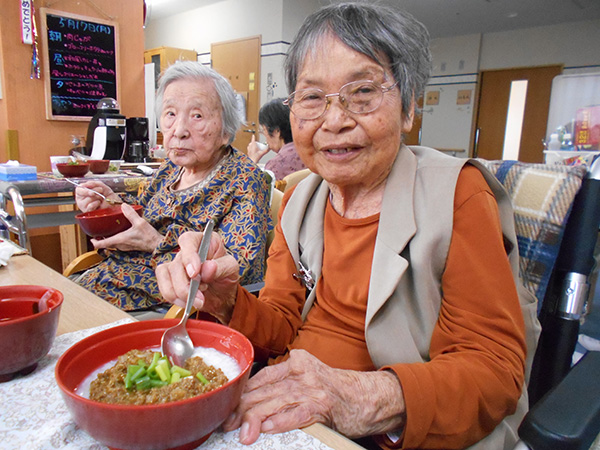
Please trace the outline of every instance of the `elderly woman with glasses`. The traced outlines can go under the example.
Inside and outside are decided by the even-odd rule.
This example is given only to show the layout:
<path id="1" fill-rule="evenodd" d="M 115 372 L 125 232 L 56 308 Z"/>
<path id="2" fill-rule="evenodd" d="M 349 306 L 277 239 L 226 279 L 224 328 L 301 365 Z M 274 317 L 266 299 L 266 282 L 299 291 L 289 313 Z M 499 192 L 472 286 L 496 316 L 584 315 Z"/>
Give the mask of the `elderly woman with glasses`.
<path id="1" fill-rule="evenodd" d="M 201 265 L 195 253 L 202 233 L 181 236 L 181 251 L 173 263 L 157 268 L 160 289 L 167 301 L 182 302 L 190 278 L 201 272 L 205 289 L 197 297 L 194 305 L 248 336 L 266 366 L 250 379 L 237 410 L 223 425 L 227 431 L 241 426 L 240 441 L 251 444 L 262 433 L 276 433 L 320 422 L 366 445 L 384 448 L 507 449 L 514 445 L 517 427 L 527 409 L 525 375 L 538 330 L 535 315 L 535 299 L 518 282 L 518 259 L 511 206 L 505 193 L 494 177 L 474 161 L 450 157 L 429 148 L 403 146 L 402 134 L 412 128 L 416 99 L 422 95 L 431 68 L 427 31 L 411 17 L 384 7 L 359 2 L 330 5 L 308 17 L 288 51 L 286 67 L 294 142 L 303 161 L 314 172 L 285 197 L 275 239 L 270 249 L 264 290 L 257 299 L 235 283 L 236 264 L 213 237 L 208 261 Z"/>

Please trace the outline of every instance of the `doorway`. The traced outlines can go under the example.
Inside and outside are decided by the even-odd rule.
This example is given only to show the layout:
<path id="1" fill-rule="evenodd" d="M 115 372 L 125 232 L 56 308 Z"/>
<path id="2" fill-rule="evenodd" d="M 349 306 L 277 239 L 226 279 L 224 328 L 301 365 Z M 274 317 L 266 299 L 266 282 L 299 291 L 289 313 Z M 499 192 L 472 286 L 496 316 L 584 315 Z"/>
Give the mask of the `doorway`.
<path id="1" fill-rule="evenodd" d="M 212 68 L 228 79 L 233 88 L 240 97 L 240 105 L 245 108 L 245 123 L 237 134 L 232 146 L 244 153 L 254 134 L 258 141 L 258 114 L 260 106 L 260 69 L 261 47 L 261 36 L 252 37 L 211 44 L 211 54 Z"/>
<path id="2" fill-rule="evenodd" d="M 540 163 L 544 160 L 543 152 L 548 116 L 551 90 L 554 77 L 562 73 L 562 65 L 551 66 L 482 71 L 480 75 L 478 108 L 475 125 L 476 129 L 473 145 L 473 156 L 491 160 L 497 160 L 502 159 L 507 125 L 507 116 L 513 83 L 527 79 L 520 141 L 518 152 L 518 160 L 523 162 Z"/>

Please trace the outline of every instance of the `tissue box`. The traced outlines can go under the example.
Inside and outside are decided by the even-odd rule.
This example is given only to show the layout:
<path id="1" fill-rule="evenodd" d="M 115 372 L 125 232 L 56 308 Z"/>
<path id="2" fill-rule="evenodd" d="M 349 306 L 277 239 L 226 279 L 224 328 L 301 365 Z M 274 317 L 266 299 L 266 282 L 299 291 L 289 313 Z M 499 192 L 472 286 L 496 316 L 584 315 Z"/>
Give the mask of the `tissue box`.
<path id="1" fill-rule="evenodd" d="M 14 181 L 33 180 L 37 180 L 37 170 L 36 166 L 34 166 L 23 164 L 16 165 L 10 164 L 0 164 L 0 180 L 5 181 Z"/>

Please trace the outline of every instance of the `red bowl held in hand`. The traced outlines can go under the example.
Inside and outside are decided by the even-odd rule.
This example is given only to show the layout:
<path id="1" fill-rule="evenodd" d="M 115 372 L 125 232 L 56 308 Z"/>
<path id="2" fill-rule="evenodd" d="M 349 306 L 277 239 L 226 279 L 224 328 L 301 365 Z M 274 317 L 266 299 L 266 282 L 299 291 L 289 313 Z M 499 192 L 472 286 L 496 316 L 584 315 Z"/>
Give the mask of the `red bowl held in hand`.
<path id="1" fill-rule="evenodd" d="M 60 291 L 48 287 L 32 285 L 12 285 L 0 287 L 0 382 L 9 380 L 18 374 L 25 374 L 34 370 L 38 361 L 46 355 L 51 347 L 55 337 L 61 307 L 63 300 L 63 295 Z"/>
<path id="2" fill-rule="evenodd" d="M 84 397 L 78 390 L 84 380 L 101 367 L 133 349 L 146 349 L 160 346 L 161 338 L 165 330 L 178 323 L 180 319 L 166 319 L 130 323 L 99 332 L 80 341 L 67 350 L 58 360 L 55 370 L 55 377 L 66 405 L 77 425 L 100 443 L 115 449 L 161 450 L 170 449 L 196 449 L 228 417 L 238 404 L 252 366 L 254 355 L 252 344 L 239 332 L 220 324 L 190 319 L 187 323 L 188 332 L 195 346 L 213 348 L 235 359 L 240 369 L 239 375 L 213 391 L 183 400 L 160 404 L 142 405 L 109 404 L 94 401 Z"/>
<path id="3" fill-rule="evenodd" d="M 126 230 L 131 227 L 131 223 L 124 215 L 121 209 L 121 205 L 99 209 L 85 213 L 81 213 L 74 217 L 84 232 L 88 235 L 95 238 L 104 237 L 109 237 Z M 130 205 L 141 217 L 143 207 L 140 205 Z"/>

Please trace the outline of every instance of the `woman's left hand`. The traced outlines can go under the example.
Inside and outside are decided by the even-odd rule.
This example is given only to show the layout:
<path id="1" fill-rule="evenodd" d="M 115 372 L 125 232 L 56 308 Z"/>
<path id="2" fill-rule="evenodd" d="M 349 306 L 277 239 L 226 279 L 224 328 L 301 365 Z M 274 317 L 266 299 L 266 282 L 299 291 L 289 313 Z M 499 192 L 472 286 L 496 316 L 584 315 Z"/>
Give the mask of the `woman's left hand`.
<path id="1" fill-rule="evenodd" d="M 132 225 L 129 229 L 110 237 L 103 239 L 90 239 L 95 249 L 106 248 L 114 248 L 124 251 L 140 251 L 153 252 L 164 237 L 142 217 L 140 217 L 134 209 L 129 204 L 122 204 L 122 212 Z"/>
<path id="2" fill-rule="evenodd" d="M 357 437 L 383 433 L 399 429 L 405 424 L 405 406 L 401 386 L 394 373 L 387 370 L 364 372 L 331 368 L 304 350 L 292 350 L 286 361 L 263 369 L 250 379 L 237 409 L 223 424 L 224 431 L 230 431 L 241 426 L 240 441 L 247 446 L 256 441 L 261 433 L 280 433 L 318 423 L 322 423 L 349 437 Z"/>

